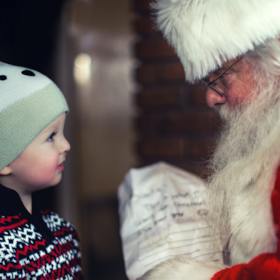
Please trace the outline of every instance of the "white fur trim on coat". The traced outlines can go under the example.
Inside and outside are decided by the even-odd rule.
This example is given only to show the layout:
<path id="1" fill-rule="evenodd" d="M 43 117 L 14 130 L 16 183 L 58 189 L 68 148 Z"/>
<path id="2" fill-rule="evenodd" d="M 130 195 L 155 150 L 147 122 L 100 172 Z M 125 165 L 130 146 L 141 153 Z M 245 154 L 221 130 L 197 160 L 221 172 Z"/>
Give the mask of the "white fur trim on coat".
<path id="1" fill-rule="evenodd" d="M 213 262 L 195 261 L 187 258 L 181 257 L 176 257 L 178 258 L 171 259 L 167 261 L 160 264 L 151 270 L 144 274 L 141 278 L 136 280 L 210 280 L 217 272 L 226 268 L 226 266 Z"/>
<path id="2" fill-rule="evenodd" d="M 172 46 L 174 47 L 180 58 L 185 70 L 186 79 L 191 82 L 204 77 L 210 72 L 221 66 L 226 60 L 231 59 L 243 54 L 269 39 L 276 38 L 280 32 L 280 0 L 155 0 L 156 2 L 152 4 L 152 8 L 156 11 L 157 21 L 157 25 Z"/>

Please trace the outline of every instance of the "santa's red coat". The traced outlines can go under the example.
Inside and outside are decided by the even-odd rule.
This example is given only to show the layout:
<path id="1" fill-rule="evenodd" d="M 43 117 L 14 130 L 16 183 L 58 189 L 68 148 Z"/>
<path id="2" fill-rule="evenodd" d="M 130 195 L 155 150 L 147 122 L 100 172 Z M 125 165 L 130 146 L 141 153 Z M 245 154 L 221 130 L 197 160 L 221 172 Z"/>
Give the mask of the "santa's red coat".
<path id="1" fill-rule="evenodd" d="M 268 253 L 262 254 L 255 258 L 247 264 L 239 264 L 234 266 L 230 268 L 225 269 L 215 274 L 211 279 L 214 280 L 252 280 L 261 280 L 266 279 L 273 280 L 280 279 L 280 215 L 280 168 L 278 168 L 276 176 L 275 186 L 271 197 L 274 219 L 275 228 L 276 232 L 278 238 L 277 249 L 275 253 Z"/>

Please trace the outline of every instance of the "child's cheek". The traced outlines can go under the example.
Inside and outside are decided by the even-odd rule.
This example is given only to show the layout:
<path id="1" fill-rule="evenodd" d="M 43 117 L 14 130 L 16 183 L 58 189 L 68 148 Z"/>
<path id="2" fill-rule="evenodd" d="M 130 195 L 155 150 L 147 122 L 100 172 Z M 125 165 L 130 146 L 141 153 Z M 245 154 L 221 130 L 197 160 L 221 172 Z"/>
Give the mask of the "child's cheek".
<path id="1" fill-rule="evenodd" d="M 32 170 L 33 170 L 32 174 L 30 174 L 32 178 L 31 178 L 33 182 L 39 186 L 39 185 L 43 185 L 47 186 L 50 184 L 56 183 L 57 182 L 52 182 L 57 180 L 54 179 L 59 179 L 58 183 L 60 180 L 60 178 L 55 178 L 57 177 L 61 177 L 61 175 L 57 172 L 58 159 L 58 155 L 54 153 L 48 153 L 43 157 L 39 157 L 36 162 L 33 163 Z"/>

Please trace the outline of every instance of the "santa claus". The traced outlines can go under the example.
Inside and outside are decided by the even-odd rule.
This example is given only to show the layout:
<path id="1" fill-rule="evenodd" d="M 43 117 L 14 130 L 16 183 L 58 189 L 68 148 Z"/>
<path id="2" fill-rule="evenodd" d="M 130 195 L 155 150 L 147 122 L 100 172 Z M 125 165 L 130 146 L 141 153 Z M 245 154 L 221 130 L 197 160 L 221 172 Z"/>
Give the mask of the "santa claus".
<path id="1" fill-rule="evenodd" d="M 185 70 L 187 82 L 201 81 L 208 86 L 206 97 L 208 105 L 218 110 L 225 123 L 214 155 L 209 164 L 211 175 L 208 182 L 208 203 L 210 210 L 207 220 L 217 241 L 213 246 L 222 246 L 225 252 L 224 265 L 213 262 L 194 261 L 187 258 L 180 257 L 166 261 L 145 274 L 141 279 L 168 279 L 172 280 L 183 279 L 201 280 L 212 279 L 280 279 L 280 141 L 280 0 L 157 0 L 153 5 L 158 26 L 179 55 Z"/>

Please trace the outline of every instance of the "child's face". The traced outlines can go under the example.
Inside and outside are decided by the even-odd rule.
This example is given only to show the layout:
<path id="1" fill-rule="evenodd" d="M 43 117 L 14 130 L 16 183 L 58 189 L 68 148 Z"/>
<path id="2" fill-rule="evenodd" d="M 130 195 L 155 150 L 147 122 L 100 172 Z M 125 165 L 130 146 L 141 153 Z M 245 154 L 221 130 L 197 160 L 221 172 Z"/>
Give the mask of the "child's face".
<path id="1" fill-rule="evenodd" d="M 14 185 L 9 187 L 19 189 L 20 187 L 21 191 L 31 192 L 51 186 L 53 186 L 59 183 L 62 177 L 62 172 L 64 168 L 63 164 L 65 160 L 67 152 L 70 150 L 70 144 L 65 138 L 63 132 L 65 120 L 65 112 L 58 117 L 37 136 L 28 146 L 9 166 L 11 171 L 10 176 Z"/>

